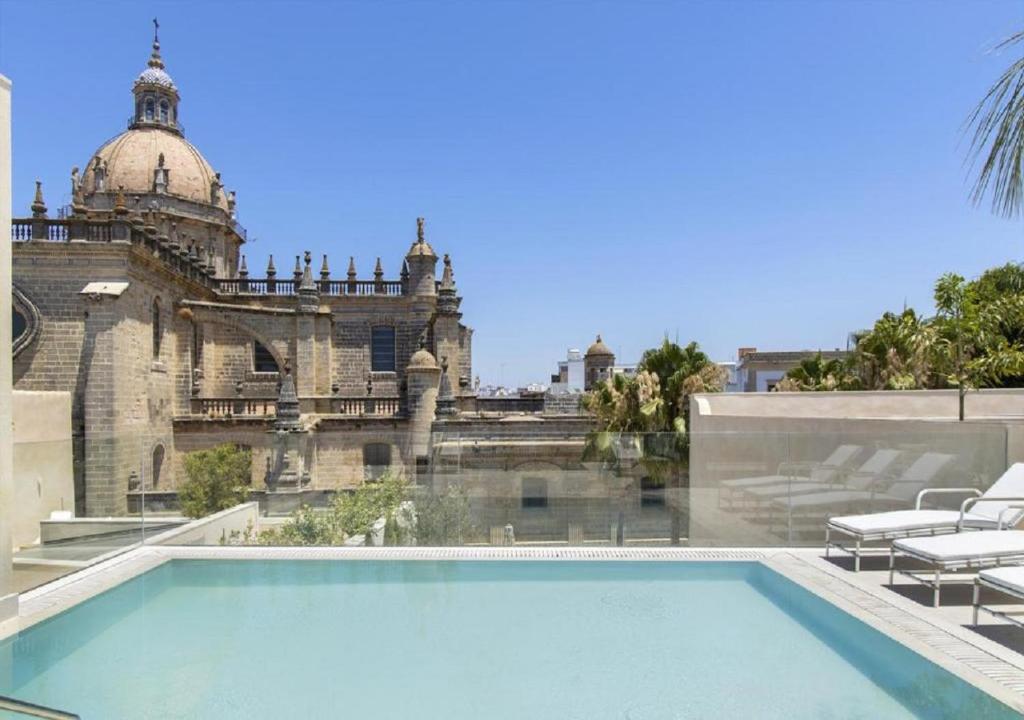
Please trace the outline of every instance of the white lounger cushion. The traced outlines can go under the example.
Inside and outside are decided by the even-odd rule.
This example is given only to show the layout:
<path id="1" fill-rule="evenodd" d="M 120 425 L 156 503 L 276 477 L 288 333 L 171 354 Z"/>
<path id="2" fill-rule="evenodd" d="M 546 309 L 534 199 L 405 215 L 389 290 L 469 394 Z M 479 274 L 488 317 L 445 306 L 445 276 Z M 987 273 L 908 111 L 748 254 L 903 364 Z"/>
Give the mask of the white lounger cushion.
<path id="1" fill-rule="evenodd" d="M 979 575 L 980 578 L 1002 589 L 1011 594 L 1024 598 L 1024 567 L 1016 566 L 1012 566 L 982 571 Z"/>
<path id="2" fill-rule="evenodd" d="M 856 535 L 888 534 L 933 529 L 955 529 L 961 512 L 952 510 L 901 510 L 881 513 L 835 517 L 828 521 L 829 525 Z M 964 519 L 965 527 L 995 529 L 998 523 L 989 518 L 968 513 Z"/>
<path id="3" fill-rule="evenodd" d="M 977 532 L 963 533 L 897 540 L 892 545 L 896 549 L 937 564 L 941 564 L 959 561 L 982 560 L 993 560 L 998 558 L 1024 555 L 1024 531 L 999 530 L 988 530 Z"/>

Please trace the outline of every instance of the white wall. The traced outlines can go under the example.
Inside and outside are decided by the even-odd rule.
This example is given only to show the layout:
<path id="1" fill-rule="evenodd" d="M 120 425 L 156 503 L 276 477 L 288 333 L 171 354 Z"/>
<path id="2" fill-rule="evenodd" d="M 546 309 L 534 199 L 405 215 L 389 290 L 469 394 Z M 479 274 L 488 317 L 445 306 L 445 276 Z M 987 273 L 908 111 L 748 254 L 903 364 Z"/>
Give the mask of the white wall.
<path id="1" fill-rule="evenodd" d="M 17 613 L 17 598 L 12 593 L 11 515 L 13 508 L 12 410 L 11 399 L 12 384 L 11 265 L 10 223 L 11 217 L 11 148 L 10 81 L 0 74 L 0 240 L 0 333 L 0 622 Z"/>
<path id="2" fill-rule="evenodd" d="M 12 519 L 12 543 L 15 548 L 37 543 L 40 533 L 40 521 L 48 518 L 54 510 L 74 510 L 73 451 L 72 447 L 71 394 L 65 392 L 14 391 L 13 396 L 13 451 L 14 481 L 13 485 L 15 513 Z"/>

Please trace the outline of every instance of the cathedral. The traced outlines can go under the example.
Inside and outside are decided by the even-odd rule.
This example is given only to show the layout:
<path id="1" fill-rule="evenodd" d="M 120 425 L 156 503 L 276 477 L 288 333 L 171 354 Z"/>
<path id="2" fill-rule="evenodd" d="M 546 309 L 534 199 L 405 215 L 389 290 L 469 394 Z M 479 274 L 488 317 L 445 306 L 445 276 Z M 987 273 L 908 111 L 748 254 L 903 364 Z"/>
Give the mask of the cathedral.
<path id="1" fill-rule="evenodd" d="M 302 252 L 292 260 L 246 258 L 246 232 L 236 219 L 236 194 L 185 135 L 179 112 L 179 89 L 165 67 L 156 35 L 151 56 L 132 86 L 134 99 L 128 128 L 93 152 L 83 166 L 71 168 L 71 205 L 51 210 L 38 183 L 30 214 L 12 225 L 15 328 L 14 379 L 18 390 L 64 390 L 72 394 L 76 511 L 80 516 L 121 515 L 148 507 L 173 507 L 176 487 L 184 480 L 183 457 L 189 452 L 231 442 L 253 450 L 252 487 L 265 501 L 291 506 L 311 496 L 351 488 L 388 468 L 413 476 L 427 464 L 433 424 L 473 402 L 471 329 L 461 322 L 460 301 L 449 257 L 439 258 L 427 239 L 423 218 L 410 225 L 410 244 L 396 277 L 386 279 L 381 258 L 376 258 L 371 277 L 359 277 L 356 260 Z"/>

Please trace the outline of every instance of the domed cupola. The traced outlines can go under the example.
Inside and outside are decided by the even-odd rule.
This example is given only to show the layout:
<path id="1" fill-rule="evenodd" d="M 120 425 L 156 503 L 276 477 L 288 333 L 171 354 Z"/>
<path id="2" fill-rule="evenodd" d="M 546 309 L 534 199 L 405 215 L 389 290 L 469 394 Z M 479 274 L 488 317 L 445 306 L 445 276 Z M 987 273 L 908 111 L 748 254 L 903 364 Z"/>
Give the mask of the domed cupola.
<path id="1" fill-rule="evenodd" d="M 141 72 L 133 84 L 133 92 L 135 99 L 135 110 L 130 127 L 159 127 L 175 132 L 182 133 L 182 128 L 178 120 L 178 104 L 180 98 L 174 81 L 166 71 L 160 52 L 160 45 L 158 37 L 158 22 L 154 18 L 154 37 L 151 56 L 147 64 L 147 68 Z"/>

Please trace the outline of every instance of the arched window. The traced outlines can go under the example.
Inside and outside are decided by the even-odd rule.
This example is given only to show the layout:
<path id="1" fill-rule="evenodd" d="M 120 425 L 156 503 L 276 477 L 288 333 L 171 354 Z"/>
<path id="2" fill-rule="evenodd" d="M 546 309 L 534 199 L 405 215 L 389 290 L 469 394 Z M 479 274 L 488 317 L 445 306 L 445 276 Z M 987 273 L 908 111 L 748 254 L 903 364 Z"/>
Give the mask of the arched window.
<path id="1" fill-rule="evenodd" d="M 152 353 L 154 359 L 159 359 L 161 350 L 162 332 L 160 313 L 160 303 L 159 298 L 154 298 L 152 306 L 152 315 L 151 319 L 152 331 Z"/>
<path id="2" fill-rule="evenodd" d="M 169 103 L 165 100 L 160 101 L 160 122 L 166 125 L 169 121 Z"/>
<path id="3" fill-rule="evenodd" d="M 145 102 L 145 120 L 152 122 L 155 118 L 155 103 L 152 98 L 148 98 Z"/>
<path id="4" fill-rule="evenodd" d="M 368 443 L 363 449 L 364 478 L 368 481 L 376 481 L 387 471 L 391 464 L 391 446 L 386 443 Z"/>
<path id="5" fill-rule="evenodd" d="M 12 308 L 12 342 L 16 342 L 28 329 L 28 322 L 25 316 L 16 308 Z"/>
<path id="6" fill-rule="evenodd" d="M 279 373 L 279 367 L 271 352 L 260 342 L 253 340 L 253 371 L 257 373 Z"/>
<path id="7" fill-rule="evenodd" d="M 163 444 L 158 444 L 154 449 L 152 454 L 151 475 L 151 487 L 155 488 L 159 487 L 160 478 L 165 455 L 165 450 Z"/>

